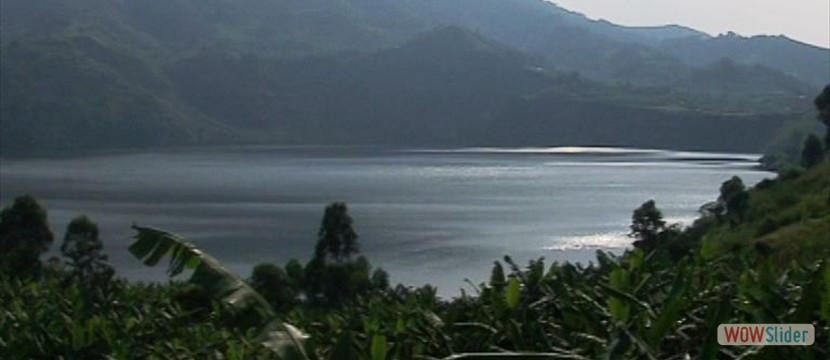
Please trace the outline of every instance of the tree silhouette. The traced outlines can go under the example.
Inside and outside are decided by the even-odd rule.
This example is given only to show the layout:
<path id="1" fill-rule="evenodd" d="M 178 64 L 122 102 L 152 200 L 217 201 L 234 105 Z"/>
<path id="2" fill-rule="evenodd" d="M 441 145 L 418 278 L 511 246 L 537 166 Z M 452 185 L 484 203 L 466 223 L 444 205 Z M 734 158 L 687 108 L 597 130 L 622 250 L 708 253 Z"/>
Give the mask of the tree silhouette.
<path id="1" fill-rule="evenodd" d="M 114 270 L 107 262 L 107 256 L 102 254 L 103 244 L 99 237 L 99 228 L 87 217 L 83 215 L 74 219 L 68 224 L 61 250 L 62 254 L 69 259 L 70 276 L 80 280 L 86 284 L 102 285 L 109 281 L 114 274 Z"/>
<path id="2" fill-rule="evenodd" d="M 0 269 L 4 272 L 18 276 L 36 275 L 40 268 L 40 254 L 48 250 L 54 240 L 54 236 L 48 226 L 47 213 L 37 202 L 33 196 L 25 195 L 16 198 L 12 206 L 4 208 L 0 213 Z"/>
<path id="3" fill-rule="evenodd" d="M 335 202 L 326 207 L 324 215 L 318 235 L 318 242 L 315 249 L 315 256 L 324 260 L 329 256 L 337 262 L 350 259 L 351 256 L 359 252 L 358 237 L 352 227 L 352 219 L 349 215 L 345 203 L 339 202 Z"/>
<path id="4" fill-rule="evenodd" d="M 285 311 L 290 309 L 296 302 L 296 294 L 295 289 L 291 286 L 291 282 L 285 271 L 277 265 L 268 263 L 255 266 L 249 281 L 252 287 L 263 296 L 268 303 L 277 311 Z"/>
<path id="5" fill-rule="evenodd" d="M 746 190 L 746 188 L 740 177 L 734 176 L 729 180 L 725 181 L 720 188 L 720 194 L 718 201 L 724 205 L 723 207 L 729 220 L 731 225 L 735 225 L 742 220 L 745 213 L 748 207 L 749 196 Z"/>
<path id="6" fill-rule="evenodd" d="M 635 247 L 649 249 L 653 249 L 656 245 L 659 234 L 665 227 L 665 223 L 661 211 L 657 208 L 654 200 L 649 200 L 633 211 L 631 229 L 629 236 L 633 237 L 637 240 L 633 244 Z"/>
<path id="7" fill-rule="evenodd" d="M 373 289 L 378 290 L 383 290 L 388 289 L 390 284 L 389 281 L 389 275 L 386 271 L 379 267 L 376 267 L 372 273 L 371 278 L 371 282 Z"/>

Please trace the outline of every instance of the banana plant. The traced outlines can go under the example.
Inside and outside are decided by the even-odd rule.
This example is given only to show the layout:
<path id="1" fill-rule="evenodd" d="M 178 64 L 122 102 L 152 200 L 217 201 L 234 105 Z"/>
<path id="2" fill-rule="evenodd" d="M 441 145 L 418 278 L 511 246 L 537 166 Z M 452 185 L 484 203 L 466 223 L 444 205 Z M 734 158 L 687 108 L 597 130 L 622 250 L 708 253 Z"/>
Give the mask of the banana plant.
<path id="1" fill-rule="evenodd" d="M 235 325 L 245 328 L 255 328 L 259 334 L 258 342 L 275 353 L 280 359 L 291 360 L 310 360 L 303 347 L 307 336 L 293 326 L 278 319 L 265 299 L 242 279 L 223 267 L 216 259 L 200 250 L 195 246 L 177 235 L 158 229 L 133 225 L 133 229 L 137 232 L 134 243 L 129 247 L 129 251 L 147 266 L 156 266 L 163 257 L 169 256 L 168 274 L 173 277 L 188 269 L 193 271 L 189 281 L 201 287 L 215 298 L 227 310 L 234 315 Z"/>

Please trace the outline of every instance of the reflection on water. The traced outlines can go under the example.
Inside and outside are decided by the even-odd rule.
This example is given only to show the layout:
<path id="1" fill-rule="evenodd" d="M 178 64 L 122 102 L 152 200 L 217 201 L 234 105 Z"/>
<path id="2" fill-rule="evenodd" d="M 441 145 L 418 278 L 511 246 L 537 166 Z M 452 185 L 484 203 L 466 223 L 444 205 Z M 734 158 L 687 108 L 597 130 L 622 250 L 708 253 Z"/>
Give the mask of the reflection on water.
<path id="1" fill-rule="evenodd" d="M 562 237 L 552 245 L 545 247 L 546 250 L 559 251 L 563 251 L 589 249 L 618 249 L 628 247 L 633 240 L 623 232 L 615 233 L 600 233 L 575 236 L 568 236 Z"/>
<path id="2" fill-rule="evenodd" d="M 85 213 L 100 225 L 106 249 L 121 274 L 137 279 L 162 279 L 162 270 L 146 268 L 128 254 L 132 223 L 163 228 L 183 235 L 219 258 L 234 271 L 246 276 L 255 263 L 266 261 L 283 263 L 292 257 L 307 259 L 311 254 L 325 203 L 333 201 L 347 201 L 365 254 L 374 263 L 388 269 L 394 281 L 412 284 L 434 283 L 444 295 L 456 293 L 465 278 L 480 282 L 487 277 L 493 261 L 507 254 L 520 262 L 539 257 L 560 261 L 590 261 L 597 248 L 621 252 L 631 241 L 626 237 L 631 211 L 647 199 L 655 199 L 670 221 L 690 222 L 701 204 L 716 198 L 719 184 L 735 174 L 751 185 L 770 174 L 754 170 L 756 155 L 675 152 L 656 150 L 589 148 L 409 150 L 370 148 L 252 148 L 186 149 L 60 159 L 0 161 L 0 200 L 6 205 L 17 194 L 32 193 L 46 206 L 58 240 L 71 217 Z"/>

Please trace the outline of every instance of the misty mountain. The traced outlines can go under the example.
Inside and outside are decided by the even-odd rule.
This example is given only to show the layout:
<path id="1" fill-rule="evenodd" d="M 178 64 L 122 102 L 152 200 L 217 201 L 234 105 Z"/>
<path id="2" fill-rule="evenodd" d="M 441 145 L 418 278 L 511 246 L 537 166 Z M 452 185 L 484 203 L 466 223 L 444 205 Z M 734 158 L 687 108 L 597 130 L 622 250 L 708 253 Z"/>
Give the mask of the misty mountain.
<path id="1" fill-rule="evenodd" d="M 756 36 L 747 38 L 730 33 L 716 37 L 688 37 L 666 40 L 656 46 L 660 51 L 678 58 L 689 64 L 696 65 L 705 65 L 726 59 L 745 64 L 758 65 L 771 69 L 776 69 L 784 74 L 793 76 L 812 85 L 820 87 L 830 82 L 830 56 L 828 50 L 798 42 L 783 36 Z"/>
<path id="2" fill-rule="evenodd" d="M 620 26 L 601 20 L 591 20 L 581 14 L 569 11 L 547 1 L 539 0 L 506 1 L 498 0 L 402 0 L 398 1 L 374 0 L 373 4 L 389 7 L 390 2 L 398 5 L 387 14 L 405 13 L 412 14 L 426 23 L 426 27 L 453 25 L 464 27 L 524 52 L 544 56 L 560 70 L 579 72 L 586 76 L 603 80 L 619 80 L 648 85 L 675 86 L 684 79 L 671 76 L 678 71 L 686 71 L 686 65 L 703 66 L 728 58 L 738 63 L 750 65 L 759 65 L 785 73 L 819 89 L 830 80 L 830 54 L 828 50 L 800 43 L 784 37 L 761 36 L 749 38 L 732 35 L 713 37 L 701 32 L 681 26 L 637 27 Z M 629 71 L 632 67 L 642 67 L 635 75 Z"/>
<path id="3" fill-rule="evenodd" d="M 730 115 L 724 106 L 718 114 L 703 114 L 695 104 L 715 106 L 711 100 L 657 94 L 661 91 L 626 87 L 614 88 L 574 75 L 547 71 L 533 58 L 467 30 L 455 27 L 437 29 L 418 36 L 402 46 L 367 55 L 335 60 L 330 57 L 307 58 L 300 60 L 276 60 L 210 50 L 179 62 L 171 70 L 170 77 L 185 99 L 214 118 L 237 118 L 234 123 L 248 130 L 267 129 L 272 133 L 288 134 L 290 141 L 303 142 L 311 138 L 328 143 L 344 144 L 367 143 L 377 144 L 435 146 L 542 144 L 567 144 L 614 145 L 743 150 L 760 147 L 782 123 L 782 116 Z M 744 142 L 737 139 L 751 134 Z M 201 74 L 223 74 L 208 77 Z"/>
<path id="4" fill-rule="evenodd" d="M 684 27 L 629 28 L 592 20 L 542 1 L 453 0 L 309 0 L 208 0 L 204 1 L 4 0 L 0 2 L 0 151 L 20 155 L 70 150 L 228 143 L 330 143 L 457 146 L 491 144 L 514 145 L 567 144 L 649 146 L 706 149 L 758 150 L 780 124 L 804 111 L 829 65 L 828 51 L 780 38 L 711 37 Z M 750 126 L 746 141 L 736 141 L 742 126 Z"/>

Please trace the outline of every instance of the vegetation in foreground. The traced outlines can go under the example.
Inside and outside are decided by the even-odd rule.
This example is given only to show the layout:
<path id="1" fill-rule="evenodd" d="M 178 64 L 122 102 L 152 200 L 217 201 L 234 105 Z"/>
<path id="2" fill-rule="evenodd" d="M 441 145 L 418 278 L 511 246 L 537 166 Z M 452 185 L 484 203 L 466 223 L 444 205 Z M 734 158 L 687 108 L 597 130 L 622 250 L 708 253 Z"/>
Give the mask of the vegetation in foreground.
<path id="1" fill-rule="evenodd" d="M 137 227 L 137 241 L 131 250 L 151 266 L 169 254 L 171 274 L 191 268 L 191 281 L 165 284 L 131 283 L 114 277 L 101 252 L 96 229 L 88 219 L 78 218 L 69 225 L 62 249 L 66 259 L 40 264 L 36 256 L 29 267 L 11 263 L 8 248 L 21 217 L 14 213 L 18 208 L 46 216 L 31 198 L 23 197 L 3 212 L 3 269 L 0 296 L 4 309 L 0 319 L 0 346 L 3 358 L 233 358 L 336 359 L 487 358 L 482 353 L 533 352 L 537 358 L 563 359 L 624 358 L 780 358 L 786 356 L 808 359 L 827 359 L 830 342 L 830 209 L 827 205 L 830 167 L 826 162 L 804 172 L 766 181 L 746 192 L 736 178 L 725 182 L 721 196 L 691 228 L 666 225 L 653 201 L 635 210 L 631 226 L 636 248 L 618 257 L 598 252 L 595 265 L 547 264 L 541 259 L 520 266 L 508 258 L 495 263 L 489 283 L 479 284 L 476 294 L 466 294 L 451 300 L 439 299 L 433 287 L 411 288 L 391 287 L 383 270 L 372 271 L 366 259 L 358 256 L 358 244 L 345 207 L 338 203 L 327 208 L 314 257 L 305 266 L 294 260 L 283 267 L 264 263 L 244 282 L 223 269 L 219 263 L 178 237 L 155 229 Z M 813 323 L 819 334 L 813 347 L 719 347 L 714 329 L 721 323 Z M 52 234 L 38 229 L 40 217 L 22 229 L 45 240 Z"/>
<path id="2" fill-rule="evenodd" d="M 48 358 L 95 358 L 366 359 L 591 359 L 600 358 L 687 359 L 778 358 L 827 359 L 830 355 L 830 164 L 823 153 L 816 160 L 806 145 L 801 170 L 790 171 L 748 190 L 737 176 L 723 183 L 718 200 L 701 208 L 702 217 L 687 228 L 665 223 L 656 204 L 649 200 L 633 212 L 631 230 L 635 248 L 618 257 L 598 252 L 596 265 L 546 264 L 541 258 L 520 266 L 507 257 L 494 265 L 489 282 L 478 285 L 475 293 L 443 301 L 429 285 L 420 288 L 390 287 L 386 274 L 359 255 L 359 244 L 345 204 L 335 203 L 327 207 L 312 258 L 305 266 L 295 259 L 283 268 L 273 264 L 258 265 L 249 279 L 241 279 L 224 269 L 219 262 L 177 236 L 153 228 L 136 227 L 136 241 L 129 250 L 151 267 L 168 256 L 171 276 L 189 271 L 190 281 L 161 284 L 130 283 L 112 276 L 95 223 L 82 216 L 69 223 L 61 249 L 64 259 L 52 258 L 44 265 L 39 258 L 55 239 L 48 226 L 46 213 L 31 196 L 22 196 L 0 213 L 0 303 L 0 357 L 11 359 Z M 720 347 L 716 340 L 716 326 L 725 323 L 812 323 L 817 330 L 816 343 L 808 347 Z M 826 109 L 818 103 L 822 120 L 830 124 Z"/>

